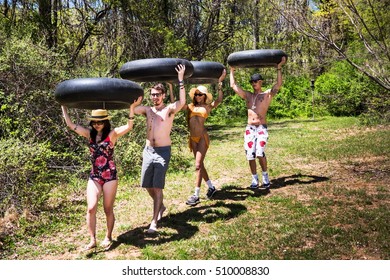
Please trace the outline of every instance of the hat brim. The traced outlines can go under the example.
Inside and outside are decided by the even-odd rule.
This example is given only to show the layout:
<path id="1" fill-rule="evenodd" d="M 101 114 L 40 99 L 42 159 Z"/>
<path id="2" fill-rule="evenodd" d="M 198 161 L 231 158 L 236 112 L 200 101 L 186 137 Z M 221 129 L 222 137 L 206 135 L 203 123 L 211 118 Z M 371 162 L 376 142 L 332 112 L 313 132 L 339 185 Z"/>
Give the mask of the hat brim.
<path id="1" fill-rule="evenodd" d="M 203 93 L 202 91 L 202 94 L 206 94 L 206 99 L 205 103 L 209 104 L 210 103 L 212 102 L 213 98 L 212 94 L 208 92 L 207 93 Z M 196 92 L 200 92 L 197 88 L 192 88 L 189 93 L 189 95 L 192 101 L 193 99 L 194 101 L 194 96 Z"/>
<path id="2" fill-rule="evenodd" d="M 109 120 L 113 117 L 109 116 L 101 117 L 96 117 L 90 116 L 92 117 L 87 117 L 88 120 L 93 121 L 98 121 Z"/>

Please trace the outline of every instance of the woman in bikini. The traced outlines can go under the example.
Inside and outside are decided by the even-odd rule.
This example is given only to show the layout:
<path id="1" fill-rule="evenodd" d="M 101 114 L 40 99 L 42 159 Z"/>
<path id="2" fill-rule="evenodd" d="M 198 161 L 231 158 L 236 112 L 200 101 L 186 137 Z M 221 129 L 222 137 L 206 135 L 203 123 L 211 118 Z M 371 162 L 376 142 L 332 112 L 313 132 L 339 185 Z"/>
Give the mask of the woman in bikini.
<path id="1" fill-rule="evenodd" d="M 196 176 L 195 185 L 195 191 L 193 195 L 191 195 L 185 204 L 193 206 L 200 202 L 200 190 L 202 179 L 203 178 L 209 188 L 206 195 L 209 200 L 213 196 L 216 190 L 212 183 L 204 166 L 204 161 L 209 145 L 210 139 L 207 130 L 205 126 L 205 122 L 212 109 L 216 108 L 221 103 L 223 98 L 222 83 L 226 75 L 226 70 L 224 70 L 218 81 L 218 98 L 214 101 L 211 93 L 209 93 L 206 87 L 201 85 L 196 88 L 192 88 L 189 93 L 192 103 L 184 105 L 183 110 L 187 110 L 188 126 L 190 134 L 189 139 L 189 149 L 193 152 L 195 159 L 195 172 Z"/>
<path id="2" fill-rule="evenodd" d="M 67 107 L 62 106 L 62 110 L 67 126 L 81 136 L 89 139 L 90 158 L 92 163 L 92 168 L 89 177 L 86 194 L 87 196 L 87 213 L 86 217 L 90 241 L 82 250 L 88 250 L 96 248 L 96 219 L 97 207 L 100 196 L 103 195 L 103 205 L 106 218 L 107 229 L 105 237 L 101 244 L 104 249 L 108 249 L 112 243 L 112 232 L 114 227 L 115 219 L 113 209 L 118 183 L 116 166 L 113 157 L 115 144 L 118 138 L 132 130 L 134 117 L 134 108 L 141 103 L 143 97 L 139 97 L 135 102 L 130 105 L 129 111 L 129 118 L 127 124 L 113 129 L 111 129 L 110 118 L 107 111 L 102 109 L 92 110 L 92 115 L 88 117 L 90 128 L 81 126 L 72 122 L 69 116 Z"/>

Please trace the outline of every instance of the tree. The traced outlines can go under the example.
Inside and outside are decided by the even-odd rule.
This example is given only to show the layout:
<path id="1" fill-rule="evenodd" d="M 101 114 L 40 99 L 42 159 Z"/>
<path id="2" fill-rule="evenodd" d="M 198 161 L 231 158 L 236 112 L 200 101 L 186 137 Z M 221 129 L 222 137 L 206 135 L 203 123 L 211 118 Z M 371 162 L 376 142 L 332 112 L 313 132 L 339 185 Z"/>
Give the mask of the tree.
<path id="1" fill-rule="evenodd" d="M 341 59 L 344 59 L 355 68 L 366 75 L 376 83 L 385 89 L 390 90 L 389 68 L 390 62 L 390 56 L 388 46 L 390 42 L 390 18 L 387 12 L 390 1 L 354 0 L 325 0 L 321 1 L 291 0 L 284 1 L 272 0 L 272 3 L 300 34 L 313 39 L 327 46 L 337 52 Z"/>

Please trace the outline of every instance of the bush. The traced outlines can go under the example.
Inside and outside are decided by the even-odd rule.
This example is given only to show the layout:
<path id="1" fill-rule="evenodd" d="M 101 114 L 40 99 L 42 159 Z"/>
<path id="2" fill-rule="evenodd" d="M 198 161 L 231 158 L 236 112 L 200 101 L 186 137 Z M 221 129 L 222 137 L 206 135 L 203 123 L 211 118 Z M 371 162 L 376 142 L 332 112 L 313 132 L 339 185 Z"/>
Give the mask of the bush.
<path id="1" fill-rule="evenodd" d="M 354 69 L 351 65 L 344 61 L 340 61 L 335 63 L 328 72 L 318 77 L 315 84 L 318 102 L 322 106 L 333 116 L 364 116 L 366 115 L 375 118 L 375 111 L 379 121 L 386 113 L 388 107 L 385 103 L 388 101 L 383 100 L 383 96 L 386 96 L 385 90 L 373 83 L 370 79 Z"/>
<path id="2" fill-rule="evenodd" d="M 3 216 L 6 210 L 12 206 L 20 213 L 27 209 L 30 212 L 38 212 L 45 204 L 51 189 L 61 183 L 65 183 L 65 174 L 63 171 L 59 172 L 55 168 L 58 164 L 67 160 L 66 158 L 72 156 L 65 154 L 59 154 L 51 150 L 50 145 L 41 143 L 24 142 L 15 138 L 4 140 L 0 140 L 0 148 L 2 152 L 0 155 L 0 180 L 2 184 L 0 191 L 0 215 Z"/>
<path id="3" fill-rule="evenodd" d="M 283 83 L 282 87 L 279 92 L 274 99 L 269 109 L 268 114 L 270 118 L 278 119 L 281 118 L 286 118 L 307 117 L 311 115 L 313 111 L 312 104 L 312 94 L 310 86 L 310 80 L 305 77 L 288 77 Z"/>

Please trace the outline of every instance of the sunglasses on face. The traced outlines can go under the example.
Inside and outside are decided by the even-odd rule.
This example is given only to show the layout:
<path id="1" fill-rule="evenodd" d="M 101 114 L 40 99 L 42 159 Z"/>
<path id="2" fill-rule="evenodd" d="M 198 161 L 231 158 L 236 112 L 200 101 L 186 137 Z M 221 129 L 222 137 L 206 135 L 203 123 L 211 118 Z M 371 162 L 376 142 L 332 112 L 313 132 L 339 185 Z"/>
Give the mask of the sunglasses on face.
<path id="1" fill-rule="evenodd" d="M 151 93 L 150 96 L 153 97 L 159 97 L 163 94 L 161 93 Z"/>
<path id="2" fill-rule="evenodd" d="M 92 126 L 97 125 L 102 125 L 105 123 L 102 121 L 92 121 L 91 124 Z"/>
<path id="3" fill-rule="evenodd" d="M 204 96 L 206 94 L 196 93 L 194 94 L 195 98 L 197 96 Z"/>

